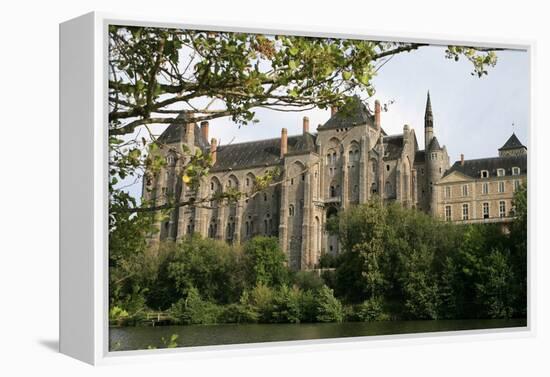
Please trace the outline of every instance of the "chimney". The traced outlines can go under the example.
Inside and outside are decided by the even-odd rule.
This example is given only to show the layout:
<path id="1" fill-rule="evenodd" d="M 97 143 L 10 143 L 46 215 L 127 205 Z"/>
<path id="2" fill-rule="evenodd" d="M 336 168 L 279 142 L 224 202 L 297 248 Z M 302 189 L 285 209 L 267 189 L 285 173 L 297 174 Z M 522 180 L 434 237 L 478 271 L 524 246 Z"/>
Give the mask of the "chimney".
<path id="1" fill-rule="evenodd" d="M 205 141 L 208 141 L 209 131 L 209 123 L 208 121 L 204 121 L 200 123 L 201 127 L 201 132 L 202 136 Z"/>
<path id="2" fill-rule="evenodd" d="M 194 144 L 195 138 L 194 140 L 195 123 L 187 123 L 185 126 L 185 143 L 189 146 L 193 146 Z"/>
<path id="3" fill-rule="evenodd" d="M 303 134 L 309 133 L 309 118 L 306 116 L 304 116 L 303 119 Z"/>
<path id="4" fill-rule="evenodd" d="M 381 128 L 381 106 L 379 101 L 377 99 L 375 102 L 375 120 L 374 122 L 376 130 Z"/>
<path id="5" fill-rule="evenodd" d="M 334 105 L 332 106 L 331 107 L 331 116 L 333 116 L 337 113 L 338 109 L 338 107 Z"/>
<path id="6" fill-rule="evenodd" d="M 287 130 L 286 128 L 282 128 L 281 133 L 280 152 L 280 158 L 282 159 L 287 152 L 287 146 L 288 140 Z"/>
<path id="7" fill-rule="evenodd" d="M 216 138 L 212 138 L 211 140 L 210 147 L 210 154 L 212 162 L 212 166 L 216 163 L 217 155 L 217 140 Z"/>
<path id="8" fill-rule="evenodd" d="M 464 154 L 461 154 L 460 157 L 461 157 L 460 162 L 461 166 L 465 165 L 464 164 Z"/>

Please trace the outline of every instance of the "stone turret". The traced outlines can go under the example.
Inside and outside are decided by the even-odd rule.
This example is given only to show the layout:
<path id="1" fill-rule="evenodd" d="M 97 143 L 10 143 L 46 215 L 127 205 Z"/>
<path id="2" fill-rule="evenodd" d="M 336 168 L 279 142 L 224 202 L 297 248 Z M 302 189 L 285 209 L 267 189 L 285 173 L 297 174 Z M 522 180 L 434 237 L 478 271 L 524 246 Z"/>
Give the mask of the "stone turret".
<path id="1" fill-rule="evenodd" d="M 427 95 L 427 99 L 425 113 L 425 118 L 424 116 L 425 123 L 424 127 L 425 127 L 424 131 L 425 135 L 425 150 L 427 151 L 431 141 L 434 135 L 433 126 L 434 125 L 433 118 L 432 108 L 431 103 L 429 91 L 428 91 Z"/>

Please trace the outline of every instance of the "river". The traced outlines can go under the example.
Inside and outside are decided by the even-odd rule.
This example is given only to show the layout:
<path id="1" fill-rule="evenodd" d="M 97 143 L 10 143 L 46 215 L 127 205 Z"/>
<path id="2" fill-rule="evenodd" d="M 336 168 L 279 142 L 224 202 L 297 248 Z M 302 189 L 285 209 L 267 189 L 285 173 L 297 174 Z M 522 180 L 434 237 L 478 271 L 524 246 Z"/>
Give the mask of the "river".
<path id="1" fill-rule="evenodd" d="M 164 348 L 162 338 L 169 339 L 172 334 L 178 334 L 177 344 L 182 347 L 233 344 L 331 338 L 397 334 L 408 334 L 429 332 L 522 327 L 526 327 L 526 319 L 495 319 L 473 320 L 442 320 L 420 321 L 391 321 L 366 323 L 362 322 L 328 323 L 298 324 L 231 324 L 175 326 L 109 328 L 110 346 L 111 351 L 145 349 L 149 347 Z"/>

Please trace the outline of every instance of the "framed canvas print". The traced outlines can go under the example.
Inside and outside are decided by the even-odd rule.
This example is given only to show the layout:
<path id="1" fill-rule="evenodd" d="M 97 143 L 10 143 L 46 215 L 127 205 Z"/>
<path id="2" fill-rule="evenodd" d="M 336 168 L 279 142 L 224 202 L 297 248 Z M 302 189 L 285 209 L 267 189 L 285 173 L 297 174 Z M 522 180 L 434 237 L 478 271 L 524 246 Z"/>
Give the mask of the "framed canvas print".
<path id="1" fill-rule="evenodd" d="M 243 25 L 195 25 L 177 21 L 147 20 L 92 13 L 62 24 L 60 36 L 61 148 L 61 267 L 60 351 L 90 363 L 201 351 L 222 352 L 302 345 L 327 345 L 431 336 L 507 336 L 532 333 L 528 239 L 529 143 L 531 135 L 531 44 L 525 42 L 438 40 L 418 36 L 364 34 L 356 31 L 289 30 Z"/>

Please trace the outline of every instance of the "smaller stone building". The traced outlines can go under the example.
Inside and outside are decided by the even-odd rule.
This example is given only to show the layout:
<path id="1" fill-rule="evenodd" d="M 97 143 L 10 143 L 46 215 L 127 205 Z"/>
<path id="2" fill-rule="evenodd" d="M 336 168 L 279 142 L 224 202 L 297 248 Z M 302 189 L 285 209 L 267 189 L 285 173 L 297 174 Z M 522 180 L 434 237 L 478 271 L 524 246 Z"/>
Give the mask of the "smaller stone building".
<path id="1" fill-rule="evenodd" d="M 521 185 L 526 183 L 527 175 L 527 148 L 518 140 L 517 135 L 513 134 L 499 150 L 499 156 L 495 157 L 469 160 L 465 160 L 463 155 L 444 175 L 440 181 L 435 185 L 435 199 L 437 203 L 437 209 L 436 216 L 449 221 L 466 223 L 483 222 L 503 222 L 510 221 L 514 216 L 513 198 L 515 193 Z"/>

